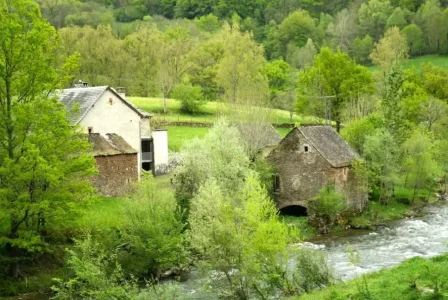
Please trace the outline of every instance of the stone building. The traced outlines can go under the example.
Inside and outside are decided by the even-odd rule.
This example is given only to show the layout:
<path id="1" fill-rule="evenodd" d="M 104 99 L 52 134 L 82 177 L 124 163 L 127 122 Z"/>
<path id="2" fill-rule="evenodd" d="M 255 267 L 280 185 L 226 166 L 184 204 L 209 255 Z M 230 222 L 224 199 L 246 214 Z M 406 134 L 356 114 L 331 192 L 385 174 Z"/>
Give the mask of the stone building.
<path id="1" fill-rule="evenodd" d="M 268 161 L 276 168 L 275 188 L 275 195 L 277 206 L 280 210 L 294 207 L 300 209 L 305 215 L 309 200 L 317 196 L 321 188 L 328 185 L 332 185 L 344 196 L 347 206 L 354 211 L 362 211 L 367 204 L 368 197 L 364 182 L 357 182 L 352 169 L 352 163 L 358 156 L 344 140 L 329 126 L 305 126 L 307 127 L 294 128 L 267 156 Z"/>
<path id="2" fill-rule="evenodd" d="M 82 83 L 77 87 L 58 91 L 56 95 L 61 103 L 67 106 L 70 112 L 71 122 L 74 125 L 79 125 L 85 133 L 98 133 L 104 136 L 109 133 L 114 133 L 122 137 L 131 147 L 137 151 L 137 160 L 135 165 L 140 176 L 142 170 L 151 171 L 155 174 L 160 174 L 168 163 L 168 142 L 166 130 L 152 130 L 150 123 L 151 115 L 126 100 L 124 92 L 118 92 L 113 88 L 106 86 L 88 87 L 86 83 Z"/>
<path id="3" fill-rule="evenodd" d="M 97 190 L 106 196 L 121 196 L 125 194 L 129 188 L 129 184 L 138 180 L 138 169 L 137 165 L 138 159 L 138 152 L 129 145 L 123 138 L 116 134 L 107 134 L 103 136 L 98 133 L 90 133 L 88 136 L 89 142 L 92 143 L 93 153 L 98 171 L 98 175 L 93 178 L 93 183 Z"/>

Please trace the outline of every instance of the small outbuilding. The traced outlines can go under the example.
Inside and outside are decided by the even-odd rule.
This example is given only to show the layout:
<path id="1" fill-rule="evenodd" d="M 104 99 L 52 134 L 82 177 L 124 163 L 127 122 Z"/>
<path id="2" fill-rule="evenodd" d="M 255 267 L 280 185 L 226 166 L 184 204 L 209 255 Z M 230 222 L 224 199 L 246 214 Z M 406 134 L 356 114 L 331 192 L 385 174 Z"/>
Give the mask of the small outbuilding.
<path id="1" fill-rule="evenodd" d="M 368 203 L 368 197 L 365 182 L 360 182 L 355 177 L 352 166 L 354 160 L 358 158 L 358 154 L 353 150 L 331 126 L 318 125 L 295 128 L 267 155 L 268 161 L 275 167 L 276 173 L 274 187 L 277 206 L 280 210 L 286 210 L 295 207 L 305 215 L 309 200 L 317 196 L 320 189 L 328 185 L 334 185 L 335 189 L 343 195 L 347 206 L 354 211 L 362 211 Z"/>
<path id="2" fill-rule="evenodd" d="M 95 159 L 98 171 L 98 175 L 93 178 L 93 183 L 97 190 L 106 196 L 113 196 L 115 197 L 122 196 L 128 191 L 130 183 L 138 181 L 138 151 L 134 149 L 119 135 L 110 133 L 103 136 L 98 133 L 90 133 L 88 136 L 89 142 L 92 143 L 93 148 L 92 152 Z"/>

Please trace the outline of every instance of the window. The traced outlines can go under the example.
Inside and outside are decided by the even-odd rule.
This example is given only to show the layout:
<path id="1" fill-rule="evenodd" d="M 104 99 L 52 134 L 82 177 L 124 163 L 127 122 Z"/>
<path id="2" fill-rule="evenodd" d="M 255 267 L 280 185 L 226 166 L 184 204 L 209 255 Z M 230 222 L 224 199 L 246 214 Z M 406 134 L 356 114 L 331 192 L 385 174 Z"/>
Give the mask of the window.
<path id="1" fill-rule="evenodd" d="M 143 139 L 145 140 L 141 140 L 141 146 L 142 152 L 151 152 L 151 145 L 152 147 L 151 143 L 152 141 L 148 139 Z"/>
<path id="2" fill-rule="evenodd" d="M 305 153 L 309 152 L 309 146 L 308 145 L 304 145 L 304 151 Z"/>
<path id="3" fill-rule="evenodd" d="M 113 99 L 111 98 L 109 98 L 109 104 L 112 105 L 113 103 Z"/>
<path id="4" fill-rule="evenodd" d="M 93 133 L 93 127 L 88 127 L 88 131 L 89 135 L 91 133 Z"/>
<path id="5" fill-rule="evenodd" d="M 280 176 L 277 174 L 273 176 L 273 185 L 274 191 L 279 192 L 281 187 L 279 186 L 281 185 L 280 182 Z"/>

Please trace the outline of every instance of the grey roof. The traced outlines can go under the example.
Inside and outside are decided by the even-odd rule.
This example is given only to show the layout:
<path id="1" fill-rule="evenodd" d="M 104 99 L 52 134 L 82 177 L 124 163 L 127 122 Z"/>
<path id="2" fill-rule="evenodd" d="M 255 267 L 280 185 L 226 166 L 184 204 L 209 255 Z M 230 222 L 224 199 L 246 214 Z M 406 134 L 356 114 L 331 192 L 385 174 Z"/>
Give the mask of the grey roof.
<path id="1" fill-rule="evenodd" d="M 270 124 L 257 124 L 241 123 L 236 125 L 240 133 L 241 137 L 244 141 L 250 141 L 260 150 L 265 148 L 269 146 L 277 145 L 282 139 L 280 135 L 274 127 Z"/>
<path id="2" fill-rule="evenodd" d="M 333 167 L 342 167 L 351 165 L 352 161 L 359 156 L 331 126 L 307 126 L 298 128 L 298 129 L 317 150 Z"/>
<path id="3" fill-rule="evenodd" d="M 104 137 L 98 133 L 89 133 L 88 138 L 89 142 L 93 144 L 93 150 L 92 152 L 94 156 L 109 156 L 125 154 L 134 154 L 138 152 L 130 146 L 122 137 L 116 134 L 108 134 Z"/>
<path id="4" fill-rule="evenodd" d="M 123 98 L 113 89 L 107 86 L 99 86 L 97 87 L 86 87 L 65 89 L 60 91 L 56 92 L 56 96 L 58 97 L 59 101 L 66 105 L 69 110 L 73 109 L 75 105 L 79 108 L 70 118 L 72 125 L 79 123 L 93 106 L 96 102 L 106 90 L 108 90 L 115 94 L 119 99 L 143 118 L 147 118 L 151 116 L 151 115 L 144 111 L 138 108 L 133 104 L 129 102 Z"/>

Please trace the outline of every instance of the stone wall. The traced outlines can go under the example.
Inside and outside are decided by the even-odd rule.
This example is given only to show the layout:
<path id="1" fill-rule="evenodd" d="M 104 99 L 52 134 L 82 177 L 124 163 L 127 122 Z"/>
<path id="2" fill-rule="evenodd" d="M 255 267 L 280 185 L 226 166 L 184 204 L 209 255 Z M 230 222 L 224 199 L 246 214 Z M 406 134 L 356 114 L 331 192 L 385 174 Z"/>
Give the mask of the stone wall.
<path id="1" fill-rule="evenodd" d="M 268 160 L 275 168 L 280 180 L 280 188 L 275 194 L 278 209 L 291 205 L 299 205 L 307 207 L 307 201 L 317 195 L 321 187 L 327 185 L 327 176 L 326 172 L 330 167 L 330 165 L 311 144 L 309 144 L 304 136 L 298 130 L 294 130 L 268 155 Z M 308 146 L 308 152 L 305 152 L 305 146 Z"/>
<path id="2" fill-rule="evenodd" d="M 350 167 L 335 168 L 318 152 L 316 148 L 309 143 L 299 130 L 295 129 L 268 155 L 267 159 L 274 167 L 279 177 L 280 188 L 274 193 L 278 209 L 292 205 L 297 205 L 308 207 L 308 201 L 318 195 L 320 189 L 327 185 L 334 185 L 336 190 L 343 195 L 347 205 L 351 210 L 360 211 L 364 209 L 367 204 L 367 192 L 363 183 L 357 182 Z M 307 146 L 308 152 L 304 151 Z"/>
<path id="3" fill-rule="evenodd" d="M 131 183 L 138 180 L 138 172 L 137 163 L 138 159 L 137 154 L 120 154 L 122 155 L 106 156 L 96 156 L 95 158 L 98 171 L 98 175 L 93 179 L 93 183 L 99 192 L 106 196 L 115 196 L 113 197 L 123 196 L 128 190 Z"/>

